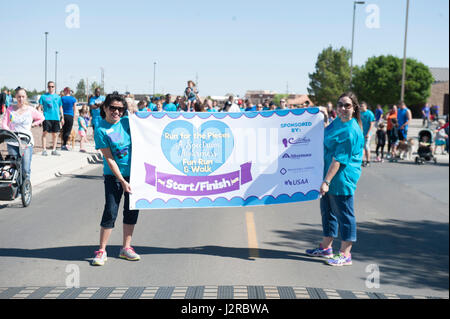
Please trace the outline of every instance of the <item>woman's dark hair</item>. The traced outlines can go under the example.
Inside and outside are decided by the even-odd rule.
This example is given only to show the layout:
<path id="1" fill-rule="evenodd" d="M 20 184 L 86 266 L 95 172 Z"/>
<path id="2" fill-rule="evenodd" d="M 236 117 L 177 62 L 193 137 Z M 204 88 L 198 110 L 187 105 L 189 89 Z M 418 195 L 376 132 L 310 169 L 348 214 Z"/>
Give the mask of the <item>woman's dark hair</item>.
<path id="1" fill-rule="evenodd" d="M 121 117 L 129 115 L 128 114 L 128 110 L 127 112 L 128 107 L 127 103 L 124 97 L 116 92 L 111 93 L 113 94 L 108 94 L 105 99 L 104 103 L 101 105 L 100 110 L 100 114 L 103 119 L 106 117 L 105 108 L 109 107 L 113 101 L 121 102 L 123 105 L 125 110 L 124 111 L 121 116 Z"/>
<path id="2" fill-rule="evenodd" d="M 362 128 L 362 125 L 360 113 L 360 105 L 357 98 L 356 94 L 350 91 L 342 94 L 338 99 L 339 100 L 344 97 L 347 97 L 351 99 L 353 106 L 354 109 L 353 116 L 357 121 L 360 127 Z"/>

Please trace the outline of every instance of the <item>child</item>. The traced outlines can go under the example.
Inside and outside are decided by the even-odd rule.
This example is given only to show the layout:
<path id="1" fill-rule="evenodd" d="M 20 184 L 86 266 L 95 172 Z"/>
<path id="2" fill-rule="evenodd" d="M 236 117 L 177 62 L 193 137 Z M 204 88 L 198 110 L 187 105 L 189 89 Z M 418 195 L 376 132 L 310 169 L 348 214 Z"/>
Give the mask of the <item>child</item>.
<path id="1" fill-rule="evenodd" d="M 389 138 L 388 136 L 391 146 L 392 146 L 391 151 L 391 159 L 395 159 L 396 157 L 397 149 L 399 142 L 398 126 L 398 122 L 396 118 L 392 118 L 391 121 L 392 125 L 392 129 L 390 131 Z"/>
<path id="2" fill-rule="evenodd" d="M 196 86 L 194 82 L 190 80 L 187 82 L 188 86 L 185 90 L 185 94 L 186 102 L 188 109 L 188 111 L 192 111 L 192 110 L 194 103 L 197 99 L 198 89 L 197 91 Z"/>
<path id="3" fill-rule="evenodd" d="M 438 129 L 436 130 L 435 143 L 434 156 L 435 154 L 436 156 L 438 147 L 441 149 L 441 154 L 445 154 L 446 141 L 448 137 L 448 136 L 445 131 L 445 127 L 444 129 L 443 127 L 445 123 L 443 120 L 439 120 L 438 123 Z"/>
<path id="4" fill-rule="evenodd" d="M 137 109 L 138 107 L 138 111 L 149 111 L 147 107 L 147 102 L 145 100 L 141 100 L 138 102 Z"/>
<path id="5" fill-rule="evenodd" d="M 384 162 L 384 149 L 386 141 L 386 132 L 384 129 L 384 123 L 380 122 L 378 126 L 378 128 L 376 132 L 377 141 L 376 152 L 377 159 L 375 160 L 378 162 Z M 381 150 L 381 159 L 379 155 L 379 154 L 379 150 Z"/>
<path id="6" fill-rule="evenodd" d="M 87 109 L 86 108 L 82 108 L 79 115 L 78 120 L 78 133 L 80 137 L 80 152 L 86 152 L 86 151 L 83 146 L 84 144 L 88 142 L 87 137 L 87 124 L 86 117 L 87 117 L 89 113 Z"/>
<path id="7" fill-rule="evenodd" d="M 134 228 L 137 222 L 139 210 L 129 210 L 129 195 L 132 191 L 129 184 L 130 180 L 131 153 L 132 149 L 130 127 L 127 111 L 127 104 L 125 98 L 118 94 L 108 94 L 104 103 L 101 107 L 101 120 L 94 136 L 95 142 L 95 147 L 101 151 L 103 155 L 103 169 L 104 181 L 105 203 L 102 217 L 100 225 L 100 247 L 96 253 L 91 265 L 103 266 L 107 259 L 106 247 L 116 221 L 118 213 L 120 200 L 124 197 L 123 222 L 123 245 L 118 257 L 128 260 L 137 261 L 141 259 L 131 246 L 131 241 Z"/>

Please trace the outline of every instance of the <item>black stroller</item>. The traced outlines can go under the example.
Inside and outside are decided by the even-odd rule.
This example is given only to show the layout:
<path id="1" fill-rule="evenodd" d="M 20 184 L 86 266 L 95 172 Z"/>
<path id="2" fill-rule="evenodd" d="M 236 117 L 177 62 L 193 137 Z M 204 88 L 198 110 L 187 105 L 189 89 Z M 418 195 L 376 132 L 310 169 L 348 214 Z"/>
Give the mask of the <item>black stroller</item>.
<path id="1" fill-rule="evenodd" d="M 32 197 L 32 189 L 30 179 L 24 176 L 22 168 L 22 158 L 24 154 L 23 144 L 27 145 L 31 141 L 31 137 L 28 134 L 19 132 L 14 133 L 14 132 L 8 130 L 0 129 L 0 200 L 11 201 L 17 198 L 20 193 L 23 207 L 26 207 L 30 205 Z M 19 152 L 17 156 L 8 154 L 6 143 L 12 143 L 17 144 L 19 148 Z"/>
<path id="2" fill-rule="evenodd" d="M 418 139 L 419 147 L 418 145 L 417 155 L 415 159 L 415 163 L 418 164 L 424 164 L 425 162 L 432 161 L 436 164 L 437 163 L 437 159 L 433 154 L 432 146 L 433 144 L 433 133 L 432 131 L 428 129 L 424 129 L 419 132 Z"/>

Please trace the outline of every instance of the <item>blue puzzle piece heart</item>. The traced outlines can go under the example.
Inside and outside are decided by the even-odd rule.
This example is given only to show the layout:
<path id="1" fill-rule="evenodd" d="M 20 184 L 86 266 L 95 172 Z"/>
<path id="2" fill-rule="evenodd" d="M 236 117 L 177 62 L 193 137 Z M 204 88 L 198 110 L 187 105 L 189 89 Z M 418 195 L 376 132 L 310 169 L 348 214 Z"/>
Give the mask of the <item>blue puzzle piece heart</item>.
<path id="1" fill-rule="evenodd" d="M 213 120 L 205 122 L 197 129 L 190 122 L 182 120 L 178 120 L 170 123 L 164 128 L 161 138 L 161 148 L 167 160 L 177 169 L 182 173 L 189 176 L 205 176 L 211 174 L 223 165 L 232 153 L 234 146 L 234 137 L 228 125 L 221 121 Z"/>

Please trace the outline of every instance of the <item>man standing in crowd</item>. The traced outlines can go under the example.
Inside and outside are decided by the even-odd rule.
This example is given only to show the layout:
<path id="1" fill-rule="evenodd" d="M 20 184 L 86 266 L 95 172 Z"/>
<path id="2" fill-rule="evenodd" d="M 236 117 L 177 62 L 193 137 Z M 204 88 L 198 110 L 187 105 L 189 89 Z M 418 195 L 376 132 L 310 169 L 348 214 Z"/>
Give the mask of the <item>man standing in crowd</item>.
<path id="1" fill-rule="evenodd" d="M 398 127 L 399 139 L 401 141 L 406 141 L 407 139 L 408 126 L 412 118 L 412 113 L 403 101 L 401 101 L 399 105 L 401 105 L 400 106 L 397 113 L 397 118 L 399 129 Z"/>
<path id="2" fill-rule="evenodd" d="M 383 111 L 382 106 L 379 104 L 378 104 L 375 111 L 375 126 L 377 129 L 380 122 L 381 120 L 382 122 Z"/>
<path id="3" fill-rule="evenodd" d="M 100 106 L 105 100 L 105 96 L 103 96 L 102 97 L 100 88 L 97 87 L 94 92 L 94 96 L 92 96 L 89 100 L 89 104 L 92 121 L 91 124 L 93 128 L 94 133 L 95 135 L 95 130 L 102 118 L 101 119 L 100 112 Z"/>
<path id="4" fill-rule="evenodd" d="M 423 121 L 422 126 L 423 127 L 429 128 L 430 126 L 430 112 L 431 110 L 428 103 L 426 103 L 424 107 L 422 109 L 422 117 Z M 426 122 L 426 127 L 425 125 Z"/>
<path id="5" fill-rule="evenodd" d="M 51 154 L 58 156 L 61 154 L 56 151 L 57 143 L 57 136 L 59 133 L 64 122 L 63 114 L 62 101 L 60 96 L 55 93 L 55 83 L 52 81 L 48 81 L 48 92 L 42 95 L 39 100 L 39 104 L 43 111 L 45 119 L 43 123 L 43 127 L 42 144 L 43 150 L 42 155 L 47 156 L 46 146 L 46 142 L 47 134 L 50 133 L 52 137 L 52 150 Z"/>
<path id="6" fill-rule="evenodd" d="M 177 110 L 177 109 L 176 105 L 172 103 L 172 96 L 170 94 L 166 94 L 165 99 L 165 103 L 163 105 L 163 110 L 167 112 L 176 112 Z"/>
<path id="7" fill-rule="evenodd" d="M 230 95 L 227 102 L 225 103 L 223 111 L 230 112 L 241 112 L 241 110 L 238 105 L 234 102 L 234 97 L 231 95 Z"/>
<path id="8" fill-rule="evenodd" d="M 363 134 L 365 139 L 364 150 L 363 166 L 366 167 L 366 166 L 370 166 L 370 144 L 372 132 L 373 126 L 374 128 L 375 117 L 372 111 L 368 109 L 367 104 L 366 102 L 361 102 L 361 107 L 360 111 L 361 111 L 360 115 L 363 128 Z"/>

